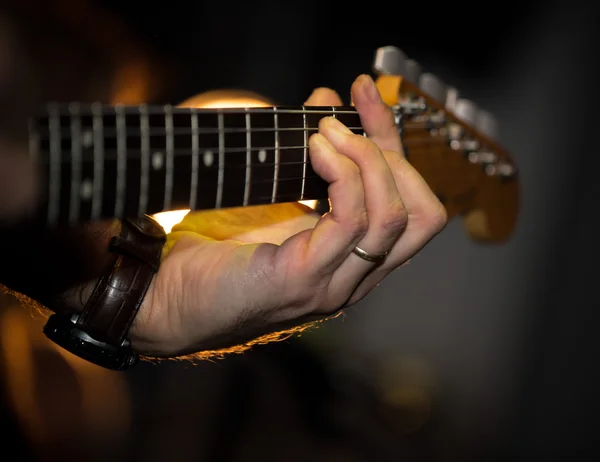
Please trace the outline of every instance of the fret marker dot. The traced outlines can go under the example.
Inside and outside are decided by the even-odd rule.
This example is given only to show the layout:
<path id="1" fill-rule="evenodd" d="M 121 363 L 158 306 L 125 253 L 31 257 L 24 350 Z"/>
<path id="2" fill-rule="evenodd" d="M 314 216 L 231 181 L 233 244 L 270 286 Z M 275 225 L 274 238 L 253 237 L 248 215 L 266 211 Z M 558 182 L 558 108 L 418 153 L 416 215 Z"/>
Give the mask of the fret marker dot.
<path id="1" fill-rule="evenodd" d="M 88 148 L 92 146 L 93 142 L 93 135 L 92 131 L 88 130 L 87 130 L 82 133 L 82 144 L 84 148 Z"/>
<path id="2" fill-rule="evenodd" d="M 83 181 L 82 182 L 80 189 L 80 194 L 82 199 L 84 200 L 88 200 L 92 197 L 93 189 L 93 185 L 91 180 L 88 179 Z"/>
<path id="3" fill-rule="evenodd" d="M 214 155 L 212 151 L 208 150 L 209 151 L 205 151 L 203 155 L 203 161 L 205 166 L 208 167 L 212 166 L 212 165 L 214 161 Z"/>
<path id="4" fill-rule="evenodd" d="M 152 156 L 151 163 L 152 161 L 152 166 L 155 170 L 159 170 L 163 167 L 164 161 L 164 156 L 162 152 L 154 152 Z"/>
<path id="5" fill-rule="evenodd" d="M 260 163 L 264 163 L 266 161 L 267 157 L 267 155 L 266 150 L 262 149 L 258 151 L 258 159 Z"/>

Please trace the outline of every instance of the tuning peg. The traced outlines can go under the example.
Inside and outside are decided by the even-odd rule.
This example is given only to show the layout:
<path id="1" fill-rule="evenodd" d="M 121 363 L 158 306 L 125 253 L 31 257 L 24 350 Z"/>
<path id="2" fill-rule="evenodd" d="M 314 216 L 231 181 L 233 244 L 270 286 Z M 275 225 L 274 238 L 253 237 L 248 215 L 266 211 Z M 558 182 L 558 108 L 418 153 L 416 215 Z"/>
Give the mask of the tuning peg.
<path id="1" fill-rule="evenodd" d="M 494 115 L 487 111 L 483 110 L 479 110 L 477 113 L 475 123 L 476 128 L 491 139 L 497 139 L 499 130 L 499 125 L 497 120 Z"/>
<path id="2" fill-rule="evenodd" d="M 476 116 L 478 109 L 475 103 L 467 99 L 462 98 L 457 100 L 454 106 L 454 111 L 455 115 L 464 121 L 470 124 L 474 124 Z"/>
<path id="3" fill-rule="evenodd" d="M 446 95 L 446 87 L 444 83 L 436 76 L 430 73 L 425 73 L 420 75 L 419 81 L 419 85 L 420 89 L 435 99 L 442 103 L 446 102 L 445 101 Z"/>
<path id="4" fill-rule="evenodd" d="M 458 90 L 456 88 L 452 87 L 448 87 L 446 92 L 445 105 L 446 109 L 450 111 L 454 111 L 459 94 Z"/>
<path id="5" fill-rule="evenodd" d="M 404 75 L 406 66 L 406 55 L 399 49 L 393 46 L 379 47 L 376 51 L 373 67 L 374 72 L 378 74 L 400 75 Z"/>
<path id="6" fill-rule="evenodd" d="M 418 85 L 419 81 L 422 71 L 420 64 L 414 60 L 408 59 L 405 66 L 404 78 L 415 85 Z"/>

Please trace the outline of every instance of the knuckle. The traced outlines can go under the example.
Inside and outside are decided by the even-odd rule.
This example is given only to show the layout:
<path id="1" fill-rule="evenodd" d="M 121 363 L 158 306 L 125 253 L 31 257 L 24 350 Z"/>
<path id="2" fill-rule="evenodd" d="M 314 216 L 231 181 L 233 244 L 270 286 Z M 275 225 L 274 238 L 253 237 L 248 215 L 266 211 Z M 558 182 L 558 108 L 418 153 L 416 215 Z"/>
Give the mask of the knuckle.
<path id="1" fill-rule="evenodd" d="M 399 198 L 398 200 L 389 205 L 386 210 L 386 214 L 382 221 L 382 227 L 387 231 L 394 234 L 398 234 L 406 227 L 408 220 L 408 212 L 403 202 Z"/>
<path id="2" fill-rule="evenodd" d="M 375 142 L 368 138 L 362 135 L 356 134 L 352 138 L 353 143 L 355 143 L 357 148 L 361 151 L 366 155 L 370 155 L 374 156 L 379 154 L 379 148 Z"/>
<path id="3" fill-rule="evenodd" d="M 353 191 L 354 188 L 361 187 L 358 185 L 362 185 L 362 176 L 361 172 L 360 167 L 353 162 L 345 162 L 342 164 L 343 172 L 343 176 L 342 183 Z"/>
<path id="4" fill-rule="evenodd" d="M 439 233 L 444 229 L 448 222 L 448 216 L 446 208 L 437 199 L 431 206 L 426 213 L 424 218 L 426 226 L 435 234 Z"/>
<path id="5" fill-rule="evenodd" d="M 357 211 L 348 221 L 348 229 L 351 234 L 354 238 L 358 238 L 363 236 L 366 234 L 369 227 L 369 222 L 367 210 L 365 208 L 361 208 L 361 210 Z"/>

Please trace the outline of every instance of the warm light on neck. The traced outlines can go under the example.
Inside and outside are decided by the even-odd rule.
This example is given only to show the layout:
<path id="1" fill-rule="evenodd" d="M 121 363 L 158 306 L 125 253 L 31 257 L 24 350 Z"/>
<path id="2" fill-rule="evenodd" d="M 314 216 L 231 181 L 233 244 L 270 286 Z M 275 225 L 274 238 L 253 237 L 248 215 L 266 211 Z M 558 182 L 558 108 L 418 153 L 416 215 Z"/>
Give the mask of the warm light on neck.
<path id="1" fill-rule="evenodd" d="M 257 107 L 265 107 L 273 105 L 269 101 L 259 96 L 249 92 L 235 91 L 216 91 L 201 94 L 191 98 L 183 102 L 179 107 L 214 108 L 234 108 Z M 167 211 L 155 214 L 153 218 L 164 228 L 166 233 L 170 233 L 174 226 L 183 220 L 190 210 L 176 210 L 172 211 Z M 313 209 L 316 207 L 317 201 L 311 200 L 299 202 Z"/>

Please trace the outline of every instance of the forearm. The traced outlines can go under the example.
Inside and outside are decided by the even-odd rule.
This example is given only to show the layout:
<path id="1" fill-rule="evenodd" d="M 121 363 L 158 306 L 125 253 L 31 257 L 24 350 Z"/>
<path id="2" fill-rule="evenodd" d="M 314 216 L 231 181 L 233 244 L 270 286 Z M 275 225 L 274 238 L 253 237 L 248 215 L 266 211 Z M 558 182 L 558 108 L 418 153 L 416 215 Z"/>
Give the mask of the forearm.
<path id="1" fill-rule="evenodd" d="M 118 221 L 97 223 L 59 230 L 25 227 L 17 227 L 6 229 L 0 229 L 1 254 L 0 265 L 0 282 L 10 289 L 27 296 L 54 311 L 77 311 L 81 310 L 102 271 L 111 260 L 112 256 L 108 251 L 109 240 L 120 232 L 120 225 Z"/>

